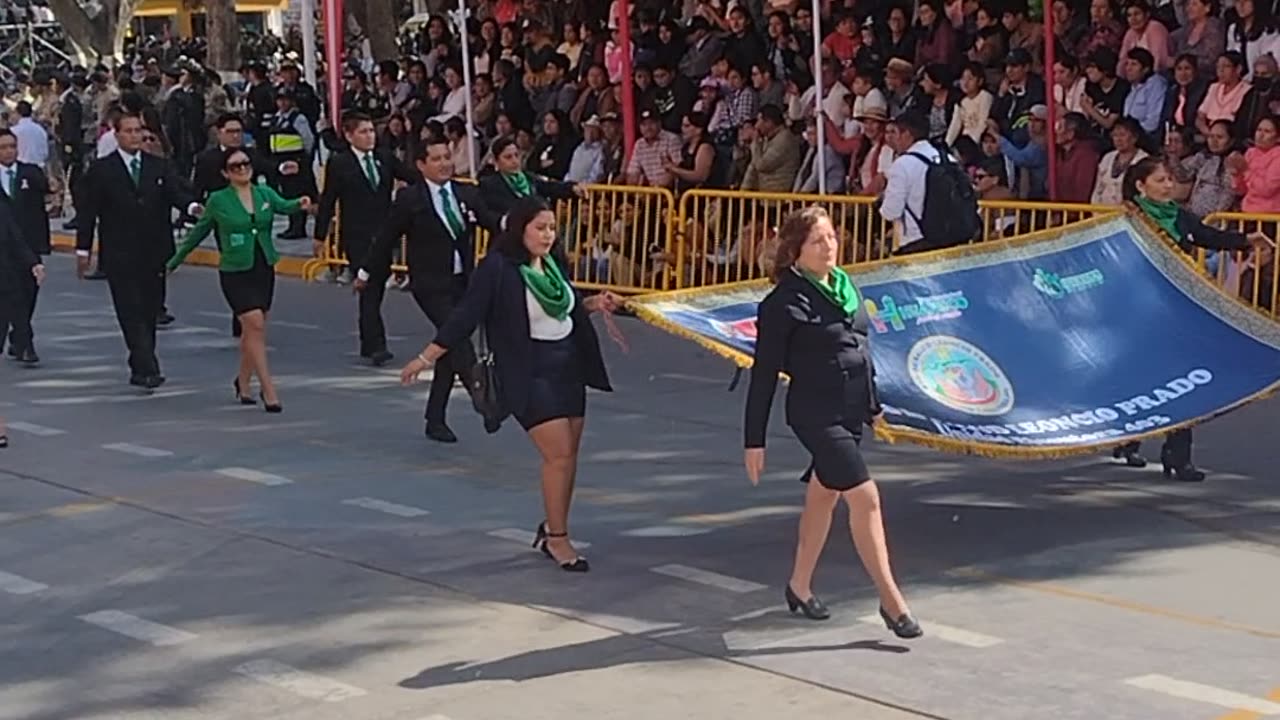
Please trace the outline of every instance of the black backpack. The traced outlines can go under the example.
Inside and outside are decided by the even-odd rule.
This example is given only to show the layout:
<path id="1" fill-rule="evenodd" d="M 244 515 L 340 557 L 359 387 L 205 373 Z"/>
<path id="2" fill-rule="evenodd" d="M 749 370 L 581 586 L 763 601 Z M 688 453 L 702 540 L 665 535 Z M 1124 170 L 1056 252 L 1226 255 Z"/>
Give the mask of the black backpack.
<path id="1" fill-rule="evenodd" d="M 982 227 L 977 195 L 970 179 L 964 169 L 950 158 L 947 152 L 939 150 L 939 158 L 936 162 L 917 152 L 907 153 L 928 165 L 925 180 L 925 197 L 922 217 L 918 216 L 907 207 L 906 211 L 915 220 L 923 235 L 923 241 L 933 248 L 944 248 L 968 243 L 980 235 Z"/>

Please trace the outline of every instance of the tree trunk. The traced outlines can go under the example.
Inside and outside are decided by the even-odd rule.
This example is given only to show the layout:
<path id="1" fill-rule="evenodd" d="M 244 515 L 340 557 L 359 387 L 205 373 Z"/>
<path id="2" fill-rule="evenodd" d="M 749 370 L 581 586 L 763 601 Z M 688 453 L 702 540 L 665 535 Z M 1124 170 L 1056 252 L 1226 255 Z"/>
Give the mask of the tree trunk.
<path id="1" fill-rule="evenodd" d="M 123 41 L 131 19 L 141 0 L 99 0 L 100 11 L 91 16 L 77 0 L 49 0 L 48 5 L 67 36 L 83 55 L 96 62 L 117 61 L 122 60 Z"/>
<path id="2" fill-rule="evenodd" d="M 208 63 L 213 69 L 224 72 L 235 72 L 239 65 L 240 28 L 235 10 L 235 0 L 206 0 L 204 4 L 206 13 L 208 40 Z"/>

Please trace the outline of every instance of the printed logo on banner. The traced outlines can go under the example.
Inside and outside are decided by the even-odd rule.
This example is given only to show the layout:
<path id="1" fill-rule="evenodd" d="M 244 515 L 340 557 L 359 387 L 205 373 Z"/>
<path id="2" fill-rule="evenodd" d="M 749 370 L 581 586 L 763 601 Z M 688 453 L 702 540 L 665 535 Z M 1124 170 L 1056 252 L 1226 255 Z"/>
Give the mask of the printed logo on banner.
<path id="1" fill-rule="evenodd" d="M 1033 285 L 1038 291 L 1047 296 L 1055 299 L 1059 299 L 1068 295 L 1087 291 L 1102 286 L 1105 280 L 1101 271 L 1096 268 L 1087 272 L 1068 276 L 1060 276 L 1052 272 L 1037 267 L 1034 274 Z"/>
<path id="2" fill-rule="evenodd" d="M 889 295 L 882 296 L 879 303 L 869 298 L 864 303 L 872 326 L 878 334 L 888 333 L 891 327 L 897 333 L 906 329 L 906 321 L 915 320 L 915 325 L 957 318 L 969 307 L 969 303 L 962 290 L 943 294 L 914 298 L 914 302 L 899 305 L 895 298 Z"/>
<path id="3" fill-rule="evenodd" d="M 907 364 L 910 377 L 917 387 L 932 399 L 948 408 L 973 415 L 996 416 L 1006 414 L 1014 406 L 1014 393 L 1011 383 L 998 365 L 982 351 L 966 341 L 951 336 L 938 335 L 925 338 L 915 343 L 908 355 Z"/>
<path id="4" fill-rule="evenodd" d="M 725 322 L 714 320 L 708 320 L 709 324 L 721 335 L 726 338 L 750 341 L 754 342 L 757 336 L 756 319 L 755 317 L 732 322 Z"/>

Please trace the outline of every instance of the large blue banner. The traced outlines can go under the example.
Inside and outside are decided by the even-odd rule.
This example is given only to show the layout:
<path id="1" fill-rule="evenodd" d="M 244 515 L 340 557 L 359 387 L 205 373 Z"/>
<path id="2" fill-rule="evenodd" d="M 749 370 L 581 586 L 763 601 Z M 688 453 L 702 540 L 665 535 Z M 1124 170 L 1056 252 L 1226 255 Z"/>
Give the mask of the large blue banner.
<path id="1" fill-rule="evenodd" d="M 1139 221 L 1121 215 L 1061 229 L 1051 236 L 968 247 L 909 259 L 903 258 L 851 268 L 851 277 L 862 290 L 872 327 L 871 346 L 889 435 L 945 449 L 996 455 L 1055 456 L 1092 451 L 1208 420 L 1280 388 L 1280 326 L 1230 297 L 1206 281 L 1185 258 Z M 700 342 L 747 366 L 754 350 L 756 308 L 771 285 L 759 282 L 645 296 L 632 302 L 640 317 Z"/>

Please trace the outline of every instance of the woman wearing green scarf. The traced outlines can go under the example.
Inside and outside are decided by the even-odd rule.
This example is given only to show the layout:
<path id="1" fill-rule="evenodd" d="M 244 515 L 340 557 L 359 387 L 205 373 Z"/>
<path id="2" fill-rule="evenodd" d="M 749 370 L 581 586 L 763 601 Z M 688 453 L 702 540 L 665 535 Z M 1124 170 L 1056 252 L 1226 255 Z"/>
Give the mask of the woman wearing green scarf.
<path id="1" fill-rule="evenodd" d="M 539 198 L 551 204 L 557 201 L 571 199 L 575 197 L 585 197 L 586 193 L 584 186 L 553 180 L 529 174 L 522 169 L 519 149 L 513 138 L 503 137 L 494 141 L 491 151 L 497 171 L 481 178 L 480 187 L 487 206 L 497 213 L 505 214 L 522 198 Z"/>
<path id="2" fill-rule="evenodd" d="M 1224 251 L 1243 251 L 1252 248 L 1258 256 L 1258 267 L 1265 265 L 1274 243 L 1261 233 L 1246 234 L 1222 230 L 1206 225 L 1201 219 L 1180 206 L 1174 199 L 1175 182 L 1172 170 L 1162 158 L 1150 157 L 1138 162 L 1127 171 L 1123 183 L 1123 196 L 1133 209 L 1151 221 L 1182 251 L 1192 253 L 1196 247 Z M 1202 481 L 1206 475 L 1192 464 L 1192 430 L 1186 429 L 1168 434 L 1161 455 L 1164 476 L 1191 482 Z M 1125 460 L 1130 467 L 1145 467 L 1146 461 L 1139 453 L 1141 443 L 1133 442 L 1114 449 L 1112 457 Z"/>
<path id="3" fill-rule="evenodd" d="M 757 484 L 764 469 L 767 426 L 779 373 L 786 372 L 791 378 L 786 404 L 787 423 L 812 456 L 793 569 L 783 596 L 790 610 L 817 621 L 829 618 L 829 611 L 811 589 L 813 574 L 830 529 L 834 508 L 842 498 L 849 507 L 849 524 L 857 552 L 879 593 L 881 619 L 900 638 L 914 638 L 923 634 L 892 575 L 877 489 L 859 449 L 863 428 L 878 423 L 881 411 L 875 390 L 874 369 L 868 345 L 868 317 L 858 290 L 836 263 L 839 247 L 831 220 L 822 207 L 812 207 L 789 216 L 781 226 L 774 272 L 777 285 L 759 305 L 755 356 L 745 413 L 745 463 L 751 483 Z"/>
<path id="4" fill-rule="evenodd" d="M 534 545 L 568 572 L 586 572 L 590 566 L 574 549 L 568 537 L 568 517 L 576 475 L 578 450 L 583 432 L 587 387 L 611 392 L 609 381 L 590 312 L 612 313 L 620 302 L 611 292 L 584 299 L 579 297 L 550 251 L 556 240 L 556 214 L 535 197 L 519 200 L 508 214 L 490 252 L 476 268 L 462 300 L 432 342 L 402 370 L 402 381 L 408 384 L 453 348 L 469 342 L 476 329 L 483 324 L 496 369 L 499 416 L 513 415 L 533 441 L 542 458 L 541 477 L 545 519 L 537 528 Z M 611 324 L 607 321 L 615 340 L 621 340 Z"/>

